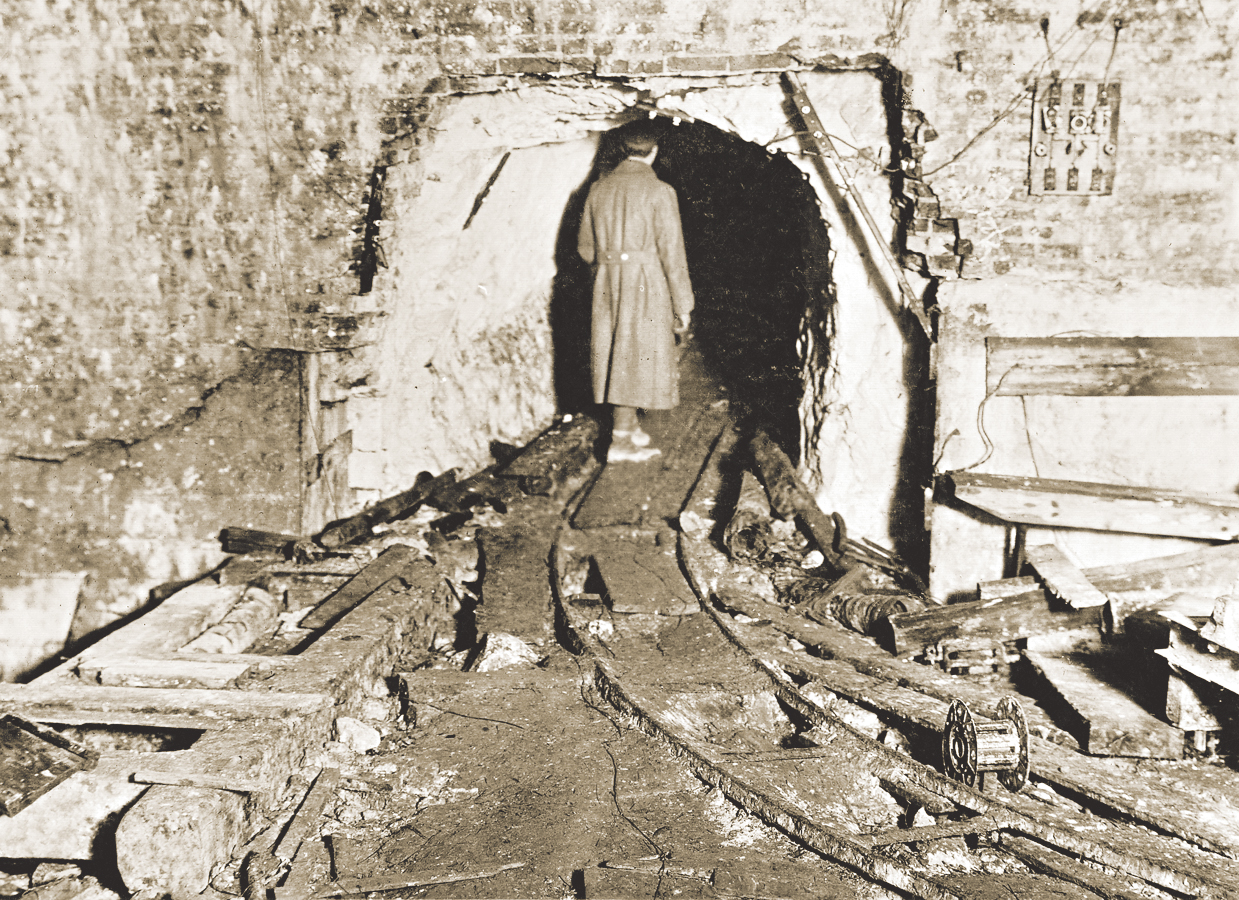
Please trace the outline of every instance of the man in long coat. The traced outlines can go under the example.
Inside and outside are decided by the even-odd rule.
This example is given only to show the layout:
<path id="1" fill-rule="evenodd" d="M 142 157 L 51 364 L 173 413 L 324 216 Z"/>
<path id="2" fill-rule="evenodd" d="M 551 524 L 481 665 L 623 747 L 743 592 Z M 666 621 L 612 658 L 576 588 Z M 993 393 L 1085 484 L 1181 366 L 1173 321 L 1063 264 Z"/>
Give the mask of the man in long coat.
<path id="1" fill-rule="evenodd" d="M 639 424 L 637 410 L 672 409 L 678 402 L 677 356 L 675 350 L 676 325 L 686 332 L 694 304 L 675 189 L 658 178 L 651 167 L 658 151 L 659 133 L 652 122 L 640 122 L 628 129 L 623 141 L 628 155 L 614 170 L 594 183 L 588 195 L 577 244 L 581 257 L 595 268 L 592 308 L 591 365 L 595 402 L 614 406 L 613 433 L 607 461 L 643 461 L 659 453 Z"/>

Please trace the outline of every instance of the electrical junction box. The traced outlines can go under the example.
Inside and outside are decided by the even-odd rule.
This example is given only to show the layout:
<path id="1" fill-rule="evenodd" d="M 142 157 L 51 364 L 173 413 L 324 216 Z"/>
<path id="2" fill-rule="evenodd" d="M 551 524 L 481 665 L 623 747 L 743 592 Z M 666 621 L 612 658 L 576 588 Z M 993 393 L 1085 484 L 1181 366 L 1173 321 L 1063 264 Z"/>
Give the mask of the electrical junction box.
<path id="1" fill-rule="evenodd" d="M 1030 193 L 1036 195 L 1107 195 L 1112 193 L 1116 167 L 1120 95 L 1120 84 L 1052 79 L 1038 82 L 1034 99 L 1030 162 Z"/>

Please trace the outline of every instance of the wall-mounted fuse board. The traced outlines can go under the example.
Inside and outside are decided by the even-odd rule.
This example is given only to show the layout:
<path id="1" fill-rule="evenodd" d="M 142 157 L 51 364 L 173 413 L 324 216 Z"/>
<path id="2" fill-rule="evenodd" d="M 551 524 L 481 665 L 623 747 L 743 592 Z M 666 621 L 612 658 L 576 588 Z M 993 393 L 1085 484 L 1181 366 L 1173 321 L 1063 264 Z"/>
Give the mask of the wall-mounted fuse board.
<path id="1" fill-rule="evenodd" d="M 1038 81 L 1033 107 L 1030 164 L 1030 193 L 1049 195 L 1107 195 L 1113 192 L 1118 143 L 1120 83 L 1051 79 Z"/>

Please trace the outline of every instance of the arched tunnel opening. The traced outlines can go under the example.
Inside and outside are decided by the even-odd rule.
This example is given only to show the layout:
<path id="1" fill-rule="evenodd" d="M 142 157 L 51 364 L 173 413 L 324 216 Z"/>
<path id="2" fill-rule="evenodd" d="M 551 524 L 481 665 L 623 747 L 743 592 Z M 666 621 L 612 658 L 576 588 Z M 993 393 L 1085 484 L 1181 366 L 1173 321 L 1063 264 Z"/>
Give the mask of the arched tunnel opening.
<path id="1" fill-rule="evenodd" d="M 654 166 L 657 175 L 676 189 L 696 306 L 692 337 L 710 376 L 727 391 L 734 412 L 750 426 L 763 425 L 794 459 L 799 451 L 799 409 L 803 391 L 802 331 L 806 326 L 825 328 L 835 298 L 829 263 L 830 242 L 813 187 L 789 158 L 703 122 L 688 122 L 668 128 Z M 588 392 L 588 304 L 580 301 L 590 290 L 590 271 L 575 254 L 581 209 L 590 184 L 619 160 L 614 141 L 604 134 L 592 176 L 573 199 L 561 229 L 552 322 L 556 337 L 556 388 L 561 409 L 587 408 L 593 401 Z M 824 341 L 817 341 L 817 351 L 826 353 Z"/>

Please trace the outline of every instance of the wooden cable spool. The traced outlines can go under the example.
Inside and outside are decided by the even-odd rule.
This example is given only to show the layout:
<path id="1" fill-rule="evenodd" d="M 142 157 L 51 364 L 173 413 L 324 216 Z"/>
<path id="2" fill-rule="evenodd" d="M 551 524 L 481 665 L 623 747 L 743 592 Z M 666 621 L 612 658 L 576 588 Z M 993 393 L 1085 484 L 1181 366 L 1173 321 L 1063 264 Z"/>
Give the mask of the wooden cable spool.
<path id="1" fill-rule="evenodd" d="M 951 702 L 942 737 L 942 753 L 944 769 L 949 776 L 970 786 L 975 784 L 979 775 L 994 771 L 1003 785 L 1013 792 L 1017 792 L 1027 783 L 1030 767 L 1028 727 L 1022 708 L 1013 697 L 1004 697 L 999 702 L 997 719 L 992 722 L 977 723 L 965 703 L 957 699 Z"/>

